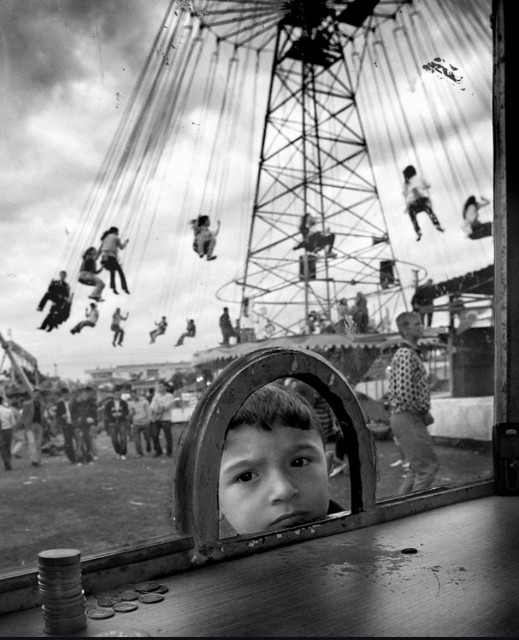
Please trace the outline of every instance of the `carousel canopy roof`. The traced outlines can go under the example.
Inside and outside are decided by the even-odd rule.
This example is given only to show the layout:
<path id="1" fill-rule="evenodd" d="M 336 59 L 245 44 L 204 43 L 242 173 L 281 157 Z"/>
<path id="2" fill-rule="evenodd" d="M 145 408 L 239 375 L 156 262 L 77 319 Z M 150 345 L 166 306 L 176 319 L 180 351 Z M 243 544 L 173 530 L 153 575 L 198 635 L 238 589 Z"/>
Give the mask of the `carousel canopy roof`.
<path id="1" fill-rule="evenodd" d="M 321 351 L 328 351 L 334 348 L 348 349 L 352 348 L 357 349 L 378 347 L 387 341 L 390 336 L 399 334 L 371 334 L 357 335 L 353 337 L 343 334 L 318 334 L 314 335 L 306 335 L 279 337 L 229 346 L 222 346 L 194 353 L 193 362 L 194 366 L 199 366 L 220 361 L 237 358 L 258 349 L 278 346 L 297 347 Z"/>

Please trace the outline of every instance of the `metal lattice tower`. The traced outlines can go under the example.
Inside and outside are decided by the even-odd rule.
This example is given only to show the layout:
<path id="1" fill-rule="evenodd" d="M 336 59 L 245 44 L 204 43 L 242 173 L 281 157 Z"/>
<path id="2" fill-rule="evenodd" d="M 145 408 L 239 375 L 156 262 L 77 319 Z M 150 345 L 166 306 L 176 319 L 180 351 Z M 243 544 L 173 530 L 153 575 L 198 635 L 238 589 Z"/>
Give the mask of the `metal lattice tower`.
<path id="1" fill-rule="evenodd" d="M 280 3 L 257 3 L 256 10 L 266 12 L 271 8 L 275 35 L 268 103 L 264 123 L 261 151 L 245 272 L 238 281 L 244 302 L 265 309 L 274 335 L 298 334 L 302 332 L 309 310 L 334 319 L 336 301 L 342 297 L 352 301 L 359 290 L 367 296 L 374 325 L 381 326 L 383 320 L 394 316 L 394 309 L 405 304 L 379 198 L 355 93 L 357 77 L 346 60 L 345 51 L 353 39 L 353 33 L 374 17 L 374 7 L 380 3 L 370 0 L 342 3 L 311 0 L 291 0 Z M 333 259 L 323 250 L 311 254 L 304 249 L 294 250 L 301 240 L 299 226 L 304 213 L 310 214 L 321 231 L 335 234 Z M 266 37 L 259 27 L 254 37 L 253 17 L 241 3 L 243 29 L 232 35 L 236 44 L 249 33 L 249 39 Z M 403 3 L 391 2 L 380 17 L 387 19 Z"/>

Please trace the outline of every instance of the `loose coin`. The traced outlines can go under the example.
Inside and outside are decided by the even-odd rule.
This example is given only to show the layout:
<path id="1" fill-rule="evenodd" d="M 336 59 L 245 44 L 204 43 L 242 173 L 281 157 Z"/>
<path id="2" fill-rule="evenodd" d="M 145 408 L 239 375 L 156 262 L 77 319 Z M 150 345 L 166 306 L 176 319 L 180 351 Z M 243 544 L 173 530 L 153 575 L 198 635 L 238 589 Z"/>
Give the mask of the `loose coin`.
<path id="1" fill-rule="evenodd" d="M 159 584 L 159 586 L 155 591 L 156 593 L 161 594 L 167 593 L 169 591 L 169 587 L 166 586 L 162 584 Z"/>
<path id="2" fill-rule="evenodd" d="M 109 618 L 115 615 L 114 611 L 110 608 L 96 608 L 87 612 L 87 616 L 92 619 L 102 619 Z"/>
<path id="3" fill-rule="evenodd" d="M 103 598 L 97 600 L 97 605 L 102 608 L 103 607 L 111 607 L 119 602 L 119 599 L 111 598 Z"/>
<path id="4" fill-rule="evenodd" d="M 142 582 L 144 583 L 139 583 L 135 585 L 135 590 L 142 593 L 152 592 L 157 591 L 157 590 L 160 586 L 160 584 L 155 582 Z"/>
<path id="5" fill-rule="evenodd" d="M 139 596 L 139 601 L 143 603 L 149 604 L 150 603 L 156 603 L 160 602 L 164 600 L 163 596 L 157 593 L 147 593 Z"/>
<path id="6" fill-rule="evenodd" d="M 139 607 L 138 606 L 135 602 L 131 602 L 125 601 L 127 602 L 120 602 L 113 605 L 113 610 L 117 612 L 130 612 L 135 610 Z"/>
<path id="7" fill-rule="evenodd" d="M 139 593 L 135 591 L 124 591 L 120 593 L 119 594 L 119 598 L 122 600 L 126 601 L 137 600 L 139 596 Z"/>

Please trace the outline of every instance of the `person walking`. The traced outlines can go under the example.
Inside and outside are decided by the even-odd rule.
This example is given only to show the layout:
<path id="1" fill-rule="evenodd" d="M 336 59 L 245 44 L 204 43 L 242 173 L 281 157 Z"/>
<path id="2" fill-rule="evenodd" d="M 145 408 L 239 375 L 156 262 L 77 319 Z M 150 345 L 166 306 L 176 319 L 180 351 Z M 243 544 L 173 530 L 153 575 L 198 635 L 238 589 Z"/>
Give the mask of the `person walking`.
<path id="1" fill-rule="evenodd" d="M 65 454 L 71 463 L 76 463 L 77 442 L 72 419 L 71 404 L 70 394 L 68 388 L 63 387 L 59 395 L 61 396 L 56 405 L 55 412 L 58 429 L 62 432 L 64 440 L 64 450 Z"/>
<path id="2" fill-rule="evenodd" d="M 434 450 L 432 439 L 427 428 L 433 421 L 430 411 L 430 389 L 427 372 L 420 356 L 418 341 L 423 332 L 423 325 L 420 316 L 417 312 L 402 312 L 396 319 L 398 329 L 403 339 L 403 344 L 398 348 L 391 361 L 389 380 L 389 390 L 390 424 L 393 435 L 397 440 L 406 460 L 409 464 L 409 470 L 399 490 L 399 495 L 424 490 L 432 485 L 439 467 L 439 460 Z"/>
<path id="3" fill-rule="evenodd" d="M 23 458 L 22 452 L 28 443 L 27 440 L 26 430 L 22 420 L 22 413 L 20 408 L 22 403 L 22 399 L 18 397 L 12 397 L 10 401 L 10 409 L 14 415 L 15 421 L 12 434 L 12 448 L 11 452 L 13 457 L 18 458 Z"/>
<path id="4" fill-rule="evenodd" d="M 150 403 L 151 421 L 151 436 L 155 450 L 154 457 L 160 456 L 163 452 L 160 440 L 160 430 L 164 432 L 166 443 L 166 456 L 171 457 L 173 453 L 172 430 L 171 412 L 174 402 L 173 395 L 167 391 L 167 387 L 164 382 L 160 382 L 157 391 L 154 395 Z"/>
<path id="5" fill-rule="evenodd" d="M 29 450 L 29 456 L 32 466 L 37 467 L 41 466 L 42 454 L 42 446 L 45 415 L 46 408 L 41 396 L 39 388 L 35 388 L 31 397 L 31 393 L 26 393 L 26 399 L 22 406 L 22 420 L 25 426 Z"/>

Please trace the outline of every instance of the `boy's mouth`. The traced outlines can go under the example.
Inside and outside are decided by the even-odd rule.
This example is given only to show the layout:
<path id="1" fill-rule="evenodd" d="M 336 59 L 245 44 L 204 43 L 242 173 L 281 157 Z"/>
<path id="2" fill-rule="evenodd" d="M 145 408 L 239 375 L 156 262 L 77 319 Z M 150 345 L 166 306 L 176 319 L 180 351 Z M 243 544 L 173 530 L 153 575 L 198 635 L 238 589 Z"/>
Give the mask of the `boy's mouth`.
<path id="1" fill-rule="evenodd" d="M 288 513 L 283 514 L 271 522 L 270 527 L 273 527 L 277 525 L 289 526 L 292 524 L 297 524 L 305 521 L 310 518 L 310 514 L 306 511 L 293 511 Z"/>

